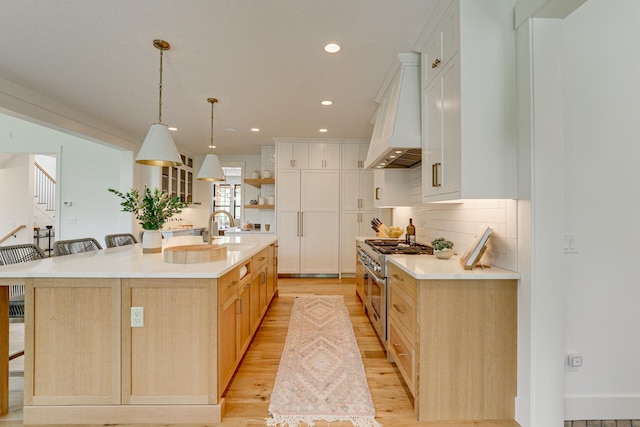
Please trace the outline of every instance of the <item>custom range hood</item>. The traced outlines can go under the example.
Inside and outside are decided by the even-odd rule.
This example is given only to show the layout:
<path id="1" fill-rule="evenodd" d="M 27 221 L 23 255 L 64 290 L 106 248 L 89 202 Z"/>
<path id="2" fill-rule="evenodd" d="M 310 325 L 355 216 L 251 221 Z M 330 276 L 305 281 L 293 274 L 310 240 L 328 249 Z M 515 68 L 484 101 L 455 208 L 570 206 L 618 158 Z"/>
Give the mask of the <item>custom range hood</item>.
<path id="1" fill-rule="evenodd" d="M 367 157 L 365 161 L 365 168 L 410 168 L 421 161 L 421 96 L 420 55 L 415 53 L 400 53 L 393 67 L 390 71 L 375 100 L 380 104 L 376 114 L 373 133 Z"/>

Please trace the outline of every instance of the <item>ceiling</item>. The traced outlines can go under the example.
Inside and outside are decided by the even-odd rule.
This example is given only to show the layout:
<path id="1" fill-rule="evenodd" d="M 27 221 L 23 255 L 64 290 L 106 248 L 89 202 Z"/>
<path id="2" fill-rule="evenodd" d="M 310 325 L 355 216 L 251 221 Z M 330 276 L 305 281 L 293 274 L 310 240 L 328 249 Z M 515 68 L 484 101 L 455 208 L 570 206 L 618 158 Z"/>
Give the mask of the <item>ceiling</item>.
<path id="1" fill-rule="evenodd" d="M 206 98 L 215 97 L 214 141 L 217 154 L 258 154 L 262 145 L 272 145 L 274 137 L 335 138 L 370 138 L 373 128 L 371 121 L 377 108 L 376 95 L 398 53 L 410 51 L 438 0 L 57 0 L 0 0 L 0 76 L 97 117 L 120 130 L 127 139 L 141 143 L 150 125 L 158 120 L 158 92 L 160 51 L 153 46 L 153 39 L 167 40 L 172 47 L 164 53 L 162 123 L 179 128 L 173 138 L 181 150 L 194 154 L 207 153 L 210 137 L 211 107 Z M 339 43 L 343 48 L 336 54 L 326 54 L 322 47 L 329 42 Z M 330 108 L 319 104 L 324 98 L 335 102 Z"/>

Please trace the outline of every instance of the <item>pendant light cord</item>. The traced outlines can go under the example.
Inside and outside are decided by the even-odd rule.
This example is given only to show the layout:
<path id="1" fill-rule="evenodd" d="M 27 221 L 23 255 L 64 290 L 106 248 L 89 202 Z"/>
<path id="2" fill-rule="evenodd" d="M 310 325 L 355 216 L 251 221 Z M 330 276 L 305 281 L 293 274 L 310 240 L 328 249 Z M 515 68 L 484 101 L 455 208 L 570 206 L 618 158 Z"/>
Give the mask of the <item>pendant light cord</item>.
<path id="1" fill-rule="evenodd" d="M 213 150 L 214 130 L 213 131 L 214 124 L 214 102 L 211 102 L 211 127 L 210 146 L 210 150 L 211 154 L 213 154 Z"/>
<path id="2" fill-rule="evenodd" d="M 160 48 L 160 70 L 159 91 L 159 124 L 163 123 L 162 122 L 162 91 L 163 83 L 162 85 L 163 65 L 163 55 L 164 49 Z"/>

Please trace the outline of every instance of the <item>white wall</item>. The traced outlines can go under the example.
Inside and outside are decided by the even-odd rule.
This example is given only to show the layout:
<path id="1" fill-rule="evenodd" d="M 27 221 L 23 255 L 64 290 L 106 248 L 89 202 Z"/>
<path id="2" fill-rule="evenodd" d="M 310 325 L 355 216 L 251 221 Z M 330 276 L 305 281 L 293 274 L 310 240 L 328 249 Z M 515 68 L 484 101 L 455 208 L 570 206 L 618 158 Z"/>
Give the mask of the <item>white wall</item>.
<path id="1" fill-rule="evenodd" d="M 131 215 L 120 212 L 119 200 L 106 190 L 110 187 L 120 188 L 124 185 L 131 186 L 132 176 L 133 152 L 116 149 L 6 115 L 0 114 L 0 129 L 4 129 L 0 136 L 0 153 L 56 153 L 58 164 L 56 218 L 56 240 L 69 239 L 81 237 L 94 237 L 103 244 L 105 234 L 130 231 L 132 227 Z M 18 194 L 25 199 L 27 204 L 33 204 L 32 192 L 18 192 L 22 182 L 31 182 L 30 173 L 22 176 L 11 175 L 11 194 Z M 72 202 L 71 207 L 62 207 L 63 200 Z M 33 214 L 23 220 L 32 222 Z"/>
<path id="2" fill-rule="evenodd" d="M 566 308 L 566 351 L 580 353 L 584 358 L 584 366 L 578 370 L 566 372 L 566 419 L 640 418 L 640 336 L 638 332 L 638 304 L 640 297 L 637 259 L 640 253 L 637 240 L 640 236 L 640 204 L 637 187 L 640 177 L 640 128 L 637 123 L 640 112 L 640 56 L 638 52 L 640 4 L 637 0 L 590 0 L 564 20 L 563 56 L 564 60 L 565 136 L 564 194 L 565 198 L 565 233 L 576 234 L 578 254 L 565 255 L 567 303 Z"/>

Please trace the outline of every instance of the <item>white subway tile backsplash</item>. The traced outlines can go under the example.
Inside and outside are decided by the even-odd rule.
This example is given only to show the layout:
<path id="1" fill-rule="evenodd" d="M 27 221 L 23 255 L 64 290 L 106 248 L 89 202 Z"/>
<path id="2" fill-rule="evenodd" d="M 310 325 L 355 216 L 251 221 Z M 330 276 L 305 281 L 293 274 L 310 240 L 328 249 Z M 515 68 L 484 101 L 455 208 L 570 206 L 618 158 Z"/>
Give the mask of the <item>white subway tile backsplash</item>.
<path id="1" fill-rule="evenodd" d="M 482 260 L 483 264 L 488 264 L 516 271 L 517 264 L 517 204 L 515 200 L 499 199 L 485 200 L 471 199 L 462 201 L 458 203 L 436 203 L 424 205 L 420 205 L 421 195 L 416 200 L 414 207 L 407 212 L 402 212 L 402 216 L 412 217 L 416 227 L 417 241 L 429 244 L 434 238 L 443 237 L 454 242 L 454 250 L 460 255 L 465 253 L 483 224 L 493 228 L 494 232 L 489 240 L 487 250 Z M 412 188 L 412 197 L 416 192 L 421 193 L 420 180 L 417 180 L 416 186 Z"/>

